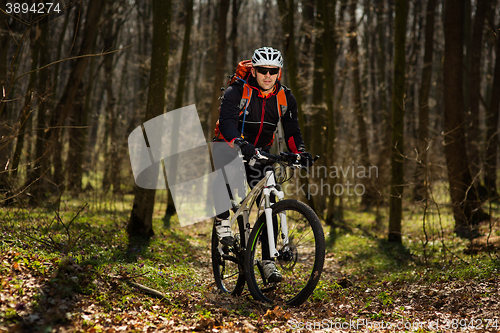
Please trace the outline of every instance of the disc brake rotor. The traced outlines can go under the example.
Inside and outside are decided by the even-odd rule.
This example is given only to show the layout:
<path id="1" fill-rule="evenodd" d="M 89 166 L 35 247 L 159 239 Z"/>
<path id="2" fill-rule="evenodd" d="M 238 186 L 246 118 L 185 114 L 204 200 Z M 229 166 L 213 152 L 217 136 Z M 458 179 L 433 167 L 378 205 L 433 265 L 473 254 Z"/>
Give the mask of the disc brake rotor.
<path id="1" fill-rule="evenodd" d="M 298 254 L 297 247 L 293 244 L 288 244 L 282 248 L 279 252 L 279 255 L 278 260 L 279 264 L 283 270 L 292 270 L 295 265 L 297 261 Z"/>

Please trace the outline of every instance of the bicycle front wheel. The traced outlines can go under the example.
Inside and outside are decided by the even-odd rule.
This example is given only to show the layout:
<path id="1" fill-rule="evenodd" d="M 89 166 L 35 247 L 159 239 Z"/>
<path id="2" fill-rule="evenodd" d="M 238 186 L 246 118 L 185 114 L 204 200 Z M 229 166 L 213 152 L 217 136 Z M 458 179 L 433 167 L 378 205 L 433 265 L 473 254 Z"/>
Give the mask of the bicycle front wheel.
<path id="1" fill-rule="evenodd" d="M 264 276 L 262 263 L 264 251 L 269 247 L 266 234 L 266 219 L 265 214 L 261 215 L 255 225 L 249 238 L 245 260 L 246 278 L 249 289 L 254 298 L 266 302 L 281 302 L 295 306 L 304 303 L 314 290 L 321 276 L 325 255 L 325 242 L 323 230 L 319 219 L 312 209 L 304 203 L 294 200 L 284 200 L 272 205 L 272 213 L 276 242 L 276 248 L 279 254 L 275 260 L 276 266 L 283 277 L 280 283 L 268 283 Z M 282 220 L 286 218 L 287 230 L 283 230 Z M 288 242 L 286 242 L 286 234 L 288 234 Z"/>
<path id="2" fill-rule="evenodd" d="M 237 245 L 230 247 L 224 246 L 219 242 L 215 227 L 213 225 L 211 250 L 212 260 L 212 265 L 214 277 L 217 287 L 221 292 L 236 295 L 240 295 L 244 289 L 245 283 L 245 276 L 244 272 L 243 259 L 242 255 L 238 253 L 240 246 L 239 241 L 237 236 Z M 238 223 L 234 223 L 232 227 L 233 235 L 239 234 L 239 220 Z"/>

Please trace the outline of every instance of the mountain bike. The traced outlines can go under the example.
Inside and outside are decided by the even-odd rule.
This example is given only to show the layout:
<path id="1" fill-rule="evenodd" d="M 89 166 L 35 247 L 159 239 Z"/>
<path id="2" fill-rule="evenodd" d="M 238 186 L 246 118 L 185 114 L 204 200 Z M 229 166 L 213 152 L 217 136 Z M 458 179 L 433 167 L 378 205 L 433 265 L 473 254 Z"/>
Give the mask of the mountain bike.
<path id="1" fill-rule="evenodd" d="M 281 184 L 290 179 L 290 170 L 304 167 L 300 162 L 300 155 L 289 153 L 274 155 L 259 150 L 249 162 L 256 161 L 274 163 L 275 167 L 273 171 L 267 171 L 264 178 L 260 180 L 239 204 L 232 200 L 232 213 L 231 221 L 235 243 L 233 247 L 220 244 L 214 226 L 212 234 L 212 263 L 215 281 L 219 290 L 234 295 L 241 295 L 246 282 L 251 294 L 255 299 L 266 302 L 281 302 L 295 306 L 304 303 L 313 292 L 321 276 L 325 255 L 325 242 L 323 230 L 318 217 L 309 206 L 297 200 L 285 199 Z M 277 283 L 268 282 L 264 276 L 262 261 L 263 250 L 268 249 L 283 277 L 282 281 Z M 272 193 L 277 200 L 275 204 L 271 202 Z"/>

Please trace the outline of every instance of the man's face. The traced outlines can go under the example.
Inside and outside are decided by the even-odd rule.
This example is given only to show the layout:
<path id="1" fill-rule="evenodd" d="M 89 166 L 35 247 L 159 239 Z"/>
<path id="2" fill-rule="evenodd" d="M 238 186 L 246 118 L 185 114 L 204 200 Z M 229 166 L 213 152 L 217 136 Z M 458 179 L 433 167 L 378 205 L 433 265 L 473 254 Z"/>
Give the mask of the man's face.
<path id="1" fill-rule="evenodd" d="M 252 75 L 256 78 L 257 82 L 265 93 L 270 92 L 272 89 L 277 80 L 280 69 L 276 67 L 272 66 L 257 66 L 251 69 Z M 267 72 L 263 75 L 262 72 Z"/>

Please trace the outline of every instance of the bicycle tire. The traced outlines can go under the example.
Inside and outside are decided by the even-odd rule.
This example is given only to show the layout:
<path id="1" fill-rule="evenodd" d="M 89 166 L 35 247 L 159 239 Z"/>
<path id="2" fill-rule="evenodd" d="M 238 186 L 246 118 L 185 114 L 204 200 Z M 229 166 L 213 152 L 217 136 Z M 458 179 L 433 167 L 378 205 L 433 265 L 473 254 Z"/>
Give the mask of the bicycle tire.
<path id="1" fill-rule="evenodd" d="M 219 242 L 215 227 L 213 225 L 212 233 L 211 252 L 213 273 L 217 288 L 223 293 L 227 293 L 236 296 L 241 294 L 245 285 L 245 280 L 243 256 L 237 253 L 239 250 L 239 246 L 227 248 L 226 246 L 224 256 L 219 252 Z M 233 224 L 233 234 L 240 233 L 239 222 Z"/>
<path id="2" fill-rule="evenodd" d="M 310 207 L 298 200 L 284 200 L 272 205 L 272 212 L 273 220 L 277 219 L 277 236 L 281 235 L 281 213 L 286 214 L 290 242 L 283 245 L 283 237 L 276 237 L 276 248 L 281 255 L 276 259 L 276 264 L 284 279 L 276 284 L 267 284 L 262 272 L 262 266 L 257 258 L 262 255 L 262 244 L 260 240 L 263 230 L 267 229 L 265 214 L 261 215 L 254 226 L 249 238 L 245 259 L 246 280 L 250 291 L 253 297 L 258 300 L 271 303 L 282 302 L 292 306 L 298 306 L 305 302 L 313 292 L 320 279 L 323 268 L 325 255 L 325 242 L 324 233 L 318 217 Z M 313 255 L 314 262 L 310 263 Z"/>

